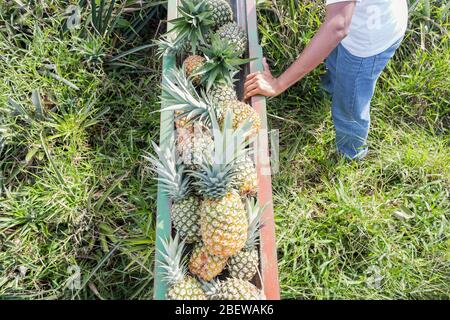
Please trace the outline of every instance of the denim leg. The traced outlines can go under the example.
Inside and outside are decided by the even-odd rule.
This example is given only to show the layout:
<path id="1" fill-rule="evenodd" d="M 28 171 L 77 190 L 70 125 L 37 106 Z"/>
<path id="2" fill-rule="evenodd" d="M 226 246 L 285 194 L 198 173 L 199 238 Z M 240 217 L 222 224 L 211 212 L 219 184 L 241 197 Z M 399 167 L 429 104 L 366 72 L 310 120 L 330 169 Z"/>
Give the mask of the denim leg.
<path id="1" fill-rule="evenodd" d="M 350 159 L 361 159 L 366 155 L 368 150 L 366 142 L 370 126 L 370 103 L 373 96 L 377 80 L 389 60 L 394 54 L 400 43 L 400 41 L 384 52 L 374 56 L 365 58 L 357 57 L 351 54 L 341 45 L 338 46 L 336 65 L 336 77 L 332 101 L 332 112 L 333 120 L 336 132 L 336 145 L 339 152 Z"/>
<path id="2" fill-rule="evenodd" d="M 329 55 L 326 60 L 325 63 L 326 68 L 326 72 L 321 78 L 321 82 L 322 88 L 330 94 L 332 95 L 334 90 L 334 86 L 336 75 L 336 64 L 338 48 L 337 46 Z"/>

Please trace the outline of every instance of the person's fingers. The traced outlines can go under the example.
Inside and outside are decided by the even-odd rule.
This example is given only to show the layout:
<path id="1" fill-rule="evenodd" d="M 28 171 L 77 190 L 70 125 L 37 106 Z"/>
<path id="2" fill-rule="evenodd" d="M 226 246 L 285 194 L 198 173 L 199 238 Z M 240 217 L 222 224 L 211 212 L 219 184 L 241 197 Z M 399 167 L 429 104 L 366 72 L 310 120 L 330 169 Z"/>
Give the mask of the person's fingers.
<path id="1" fill-rule="evenodd" d="M 256 73 L 252 73 L 248 75 L 247 75 L 246 79 L 247 81 L 253 79 L 255 77 L 259 74 L 261 73 L 257 72 L 254 72 Z"/>
<path id="2" fill-rule="evenodd" d="M 246 88 L 258 81 L 258 78 L 254 77 L 252 79 L 248 80 L 244 83 L 244 90 L 245 92 Z"/>
<path id="3" fill-rule="evenodd" d="M 259 88 L 259 83 L 257 82 L 255 83 L 254 83 L 246 88 L 245 92 L 249 92 L 257 88 Z"/>
<path id="4" fill-rule="evenodd" d="M 247 80 L 244 85 L 244 91 L 250 86 L 257 82 L 259 80 L 256 78 L 252 78 L 251 80 Z"/>
<path id="5" fill-rule="evenodd" d="M 252 90 L 248 92 L 246 96 L 246 100 L 260 93 L 260 89 L 259 87 L 257 88 Z"/>

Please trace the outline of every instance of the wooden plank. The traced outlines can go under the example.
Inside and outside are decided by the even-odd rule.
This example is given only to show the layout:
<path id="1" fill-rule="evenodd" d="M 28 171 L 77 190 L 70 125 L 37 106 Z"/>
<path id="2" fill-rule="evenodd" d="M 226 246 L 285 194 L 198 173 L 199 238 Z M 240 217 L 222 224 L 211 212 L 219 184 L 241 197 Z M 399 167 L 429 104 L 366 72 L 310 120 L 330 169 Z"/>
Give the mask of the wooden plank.
<path id="1" fill-rule="evenodd" d="M 230 0 L 230 5 L 232 6 L 235 19 L 236 23 L 244 30 L 247 30 L 247 21 L 246 6 L 245 1 L 237 0 Z M 238 98 L 241 99 L 243 98 L 243 89 L 245 77 L 249 72 L 249 65 L 245 63 L 242 67 L 240 72 L 238 73 L 237 78 L 238 81 L 236 81 L 235 86 Z"/>
<path id="2" fill-rule="evenodd" d="M 171 234 L 171 225 L 170 202 L 165 192 L 163 192 L 160 183 L 158 183 L 157 206 L 156 235 L 155 246 L 156 246 L 155 259 L 154 282 L 154 300 L 166 300 L 167 285 L 161 275 L 162 271 L 162 258 L 159 251 L 163 248 L 161 241 L 163 239 L 167 239 Z M 174 134 L 174 111 L 166 111 L 161 112 L 160 125 L 160 147 L 168 144 L 173 140 Z M 177 17 L 177 12 L 178 0 L 168 0 L 168 20 L 171 20 Z M 174 56 L 166 55 L 163 58 L 163 73 L 176 65 L 176 60 Z M 168 107 L 162 100 L 161 108 Z M 167 25 L 168 31 L 171 27 L 170 24 Z"/>
<path id="3" fill-rule="evenodd" d="M 267 204 L 267 207 L 262 217 L 263 225 L 261 232 L 260 246 L 261 268 L 263 287 L 267 299 L 272 300 L 276 300 L 280 299 L 280 294 L 278 272 L 274 218 L 272 192 L 271 173 L 269 153 L 268 132 L 266 106 L 266 99 L 261 96 L 256 96 L 251 98 L 251 105 L 256 109 L 260 116 L 262 123 L 261 132 L 256 143 L 255 149 L 257 150 L 256 157 L 256 166 L 258 174 L 258 182 L 259 186 L 258 193 L 258 199 L 261 204 Z M 259 44 L 258 37 L 256 10 L 256 5 L 255 0 L 246 0 L 247 24 L 247 30 L 249 41 L 249 56 L 258 58 L 250 63 L 250 72 L 263 71 L 262 58 L 262 49 Z"/>

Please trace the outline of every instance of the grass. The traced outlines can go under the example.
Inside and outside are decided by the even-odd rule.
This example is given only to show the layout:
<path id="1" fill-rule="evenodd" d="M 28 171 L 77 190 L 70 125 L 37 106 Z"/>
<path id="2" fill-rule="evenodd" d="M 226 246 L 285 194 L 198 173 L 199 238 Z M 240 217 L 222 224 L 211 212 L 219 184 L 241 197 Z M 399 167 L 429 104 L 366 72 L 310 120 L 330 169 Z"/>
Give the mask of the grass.
<path id="1" fill-rule="evenodd" d="M 81 25 L 79 29 L 65 30 L 66 7 L 78 1 L 57 1 L 22 6 L 15 1 L 0 4 L 0 297 L 4 299 L 147 299 L 152 297 L 154 225 L 156 189 L 143 154 L 151 150 L 150 141 L 157 139 L 159 122 L 158 107 L 161 65 L 150 42 L 163 28 L 164 4 L 155 1 L 140 9 L 136 1 L 116 1 L 110 18 L 106 8 L 92 25 L 87 18 L 93 10 L 82 0 Z M 410 27 L 402 47 L 381 77 L 372 105 L 373 126 L 370 135 L 370 152 L 366 161 L 351 163 L 340 160 L 335 153 L 329 100 L 320 92 L 318 75 L 324 70 L 318 69 L 283 95 L 269 101 L 270 126 L 280 130 L 281 170 L 273 180 L 282 298 L 312 299 L 385 298 L 422 299 L 450 297 L 448 224 L 450 175 L 449 125 L 450 121 L 448 13 L 439 1 L 412 1 Z M 299 6 L 294 0 L 260 1 L 259 12 L 261 43 L 275 74 L 282 72 L 308 42 L 320 24 L 322 9 L 318 2 L 305 1 Z"/>

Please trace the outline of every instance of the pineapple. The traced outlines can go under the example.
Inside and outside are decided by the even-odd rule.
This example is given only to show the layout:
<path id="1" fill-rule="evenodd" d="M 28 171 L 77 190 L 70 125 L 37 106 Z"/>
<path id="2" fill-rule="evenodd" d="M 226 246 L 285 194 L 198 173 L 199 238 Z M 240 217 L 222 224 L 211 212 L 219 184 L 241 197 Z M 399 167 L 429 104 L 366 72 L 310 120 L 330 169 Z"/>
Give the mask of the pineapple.
<path id="1" fill-rule="evenodd" d="M 178 119 L 187 119 L 192 122 L 198 120 L 208 126 L 211 122 L 211 117 L 219 118 L 223 123 L 225 112 L 229 110 L 234 116 L 233 126 L 234 130 L 246 122 L 252 122 L 252 134 L 256 134 L 259 130 L 261 126 L 261 121 L 257 112 L 249 105 L 237 100 L 227 100 L 233 96 L 232 88 L 223 82 L 220 82 L 209 90 L 209 96 L 203 92 L 199 95 L 191 81 L 189 81 L 183 71 L 178 69 L 172 69 L 167 74 L 163 82 L 163 98 L 169 106 L 163 109 L 163 111 L 175 111 Z M 183 124 L 186 124 L 186 120 L 183 120 Z M 177 127 L 182 126 L 178 123 Z"/>
<path id="2" fill-rule="evenodd" d="M 225 83 L 217 83 L 219 84 L 215 84 L 209 91 L 208 94 L 210 98 L 213 103 L 218 104 L 229 101 L 237 100 L 237 97 L 236 92 L 232 86 Z"/>
<path id="3" fill-rule="evenodd" d="M 202 201 L 200 208 L 200 222 L 202 238 L 208 251 L 212 254 L 222 257 L 229 257 L 242 249 L 245 245 L 247 234 L 247 222 L 245 219 L 245 208 L 239 195 L 236 191 L 232 190 L 219 199 L 206 199 Z"/>
<path id="4" fill-rule="evenodd" d="M 248 143 L 246 139 L 250 128 L 250 122 L 232 131 L 232 114 L 227 112 L 223 127 L 223 131 L 219 130 L 219 126 L 216 120 L 212 118 L 214 138 L 214 160 L 206 161 L 200 165 L 200 170 L 190 173 L 197 180 L 193 183 L 197 188 L 197 190 L 204 198 L 200 206 L 200 226 L 203 243 L 210 254 L 225 258 L 238 252 L 244 247 L 247 237 L 248 222 L 246 216 L 244 205 L 237 191 L 233 189 L 236 166 L 236 160 L 245 154 Z"/>
<path id="5" fill-rule="evenodd" d="M 229 22 L 233 21 L 233 12 L 231 7 L 229 3 L 225 0 L 206 0 L 206 5 L 212 14 L 212 18 L 215 23 L 215 27 L 219 27 Z"/>
<path id="6" fill-rule="evenodd" d="M 192 81 L 194 85 L 198 86 L 199 85 L 201 80 L 201 76 L 199 75 L 195 75 L 195 74 L 204 64 L 206 60 L 204 57 L 197 55 L 191 55 L 184 60 L 183 64 L 186 74 L 188 77 L 192 77 Z"/>
<path id="7" fill-rule="evenodd" d="M 193 130 L 193 122 L 188 119 L 188 117 L 184 115 L 184 112 L 180 110 L 175 110 L 175 125 L 176 129 L 181 131 L 182 132 L 192 132 Z"/>
<path id="8" fill-rule="evenodd" d="M 222 112 L 218 105 L 213 104 L 203 91 L 199 94 L 190 80 L 186 76 L 183 70 L 175 68 L 168 71 L 163 79 L 162 92 L 162 98 L 167 105 L 162 111 L 175 111 L 178 119 L 183 119 L 182 125 L 180 121 L 179 127 L 187 123 L 183 120 L 187 119 L 191 123 L 195 121 L 199 121 L 205 125 L 210 125 L 211 121 L 211 117 L 221 117 Z"/>
<path id="9" fill-rule="evenodd" d="M 200 45 L 204 45 L 207 43 L 205 37 L 212 29 L 216 28 L 217 24 L 209 5 L 207 5 L 206 0 L 181 0 L 180 4 L 178 8 L 179 17 L 168 22 L 173 26 L 173 27 L 165 34 L 161 40 L 156 42 L 159 44 L 159 53 L 162 54 L 168 53 L 173 54 L 179 54 L 185 51 L 189 51 L 194 54 L 196 53 Z M 171 38 L 172 34 L 175 36 Z"/>
<path id="10" fill-rule="evenodd" d="M 200 49 L 205 57 L 207 59 L 202 66 L 195 72 L 193 76 L 201 75 L 201 83 L 205 85 L 208 92 L 211 89 L 213 85 L 220 82 L 224 82 L 231 86 L 233 83 L 233 78 L 236 73 L 239 72 L 239 66 L 247 63 L 253 59 L 240 59 L 242 53 L 238 51 L 238 50 L 234 44 L 227 41 L 223 41 L 217 33 L 211 34 L 211 44 L 207 46 L 201 46 Z"/>
<path id="11" fill-rule="evenodd" d="M 170 300 L 206 300 L 207 296 L 203 290 L 200 282 L 196 279 L 190 276 L 186 275 L 186 264 L 183 258 L 184 244 L 183 240 L 180 244 L 178 233 L 173 240 L 171 237 L 169 240 L 162 240 L 163 248 L 164 250 L 159 252 L 162 256 L 162 266 L 163 272 L 162 274 L 163 278 L 167 283 L 169 287 L 166 297 Z"/>
<path id="12" fill-rule="evenodd" d="M 157 50 L 156 52 L 158 57 L 161 58 L 165 55 L 175 55 L 179 54 L 183 52 L 192 52 L 191 48 L 187 40 L 180 40 L 178 41 L 169 35 L 171 34 L 162 35 L 160 39 L 154 40 L 154 42 L 157 46 Z M 205 37 L 205 43 L 208 44 L 211 43 Z"/>
<path id="13" fill-rule="evenodd" d="M 188 243 L 196 242 L 200 240 L 199 209 L 201 202 L 197 196 L 192 194 L 190 189 L 191 185 L 190 177 L 186 174 L 184 166 L 176 163 L 174 148 L 168 148 L 161 150 L 156 144 L 152 142 L 159 159 L 149 154 L 147 158 L 154 166 L 153 170 L 159 175 L 157 179 L 161 184 L 163 189 L 172 201 L 171 212 L 173 225 L 183 239 Z"/>
<path id="14" fill-rule="evenodd" d="M 193 274 L 204 280 L 209 281 L 215 277 L 222 272 L 225 267 L 227 262 L 227 258 L 220 257 L 209 254 L 204 245 L 200 243 L 194 248 L 189 261 L 189 271 Z"/>
<path id="15" fill-rule="evenodd" d="M 258 181 L 256 169 L 254 165 L 253 160 L 248 156 L 244 156 L 236 161 L 236 176 L 235 178 L 236 182 L 236 186 L 241 196 L 256 196 L 258 187 Z"/>
<path id="16" fill-rule="evenodd" d="M 210 132 L 203 124 L 196 122 L 198 123 L 193 124 L 193 130 L 183 128 L 177 129 L 177 142 L 176 147 L 178 156 L 182 163 L 185 164 L 188 169 L 193 170 L 197 169 L 198 165 L 202 163 L 204 158 L 211 159 L 213 151 L 213 140 Z"/>
<path id="17" fill-rule="evenodd" d="M 266 298 L 263 292 L 251 283 L 247 281 L 240 279 L 231 277 L 222 281 L 218 280 L 214 280 L 210 282 L 206 282 L 202 281 L 202 287 L 207 297 L 211 300 L 265 300 Z"/>
<path id="18" fill-rule="evenodd" d="M 253 200 L 247 199 L 246 206 L 249 224 L 247 241 L 243 250 L 228 259 L 228 270 L 231 276 L 237 278 L 244 280 L 250 280 L 254 277 L 258 270 L 259 262 L 259 258 L 258 251 L 256 246 L 259 241 L 259 232 L 261 225 L 260 221 L 262 213 L 264 212 L 265 207 L 261 207 Z"/>
<path id="19" fill-rule="evenodd" d="M 221 112 L 223 116 L 228 109 L 234 114 L 234 122 L 233 127 L 236 128 L 244 122 L 247 121 L 251 121 L 253 125 L 253 130 L 256 134 L 258 132 L 261 126 L 261 121 L 259 116 L 257 112 L 249 105 L 245 103 L 238 101 L 236 93 L 233 87 L 223 82 L 221 82 L 213 86 L 208 92 L 210 99 Z"/>
<path id="20" fill-rule="evenodd" d="M 250 121 L 252 124 L 252 134 L 257 134 L 261 126 L 261 120 L 258 114 L 255 109 L 251 106 L 243 102 L 236 100 L 232 101 L 228 101 L 220 104 L 219 108 L 222 110 L 222 114 L 224 114 L 228 111 L 232 112 L 234 116 L 233 128 L 236 128 L 242 125 L 243 122 Z"/>
<path id="21" fill-rule="evenodd" d="M 235 47 L 235 49 L 239 52 L 239 56 L 242 56 L 245 52 L 247 48 L 247 36 L 245 32 L 237 23 L 233 22 L 229 22 L 218 29 L 216 33 L 219 37 Z"/>

